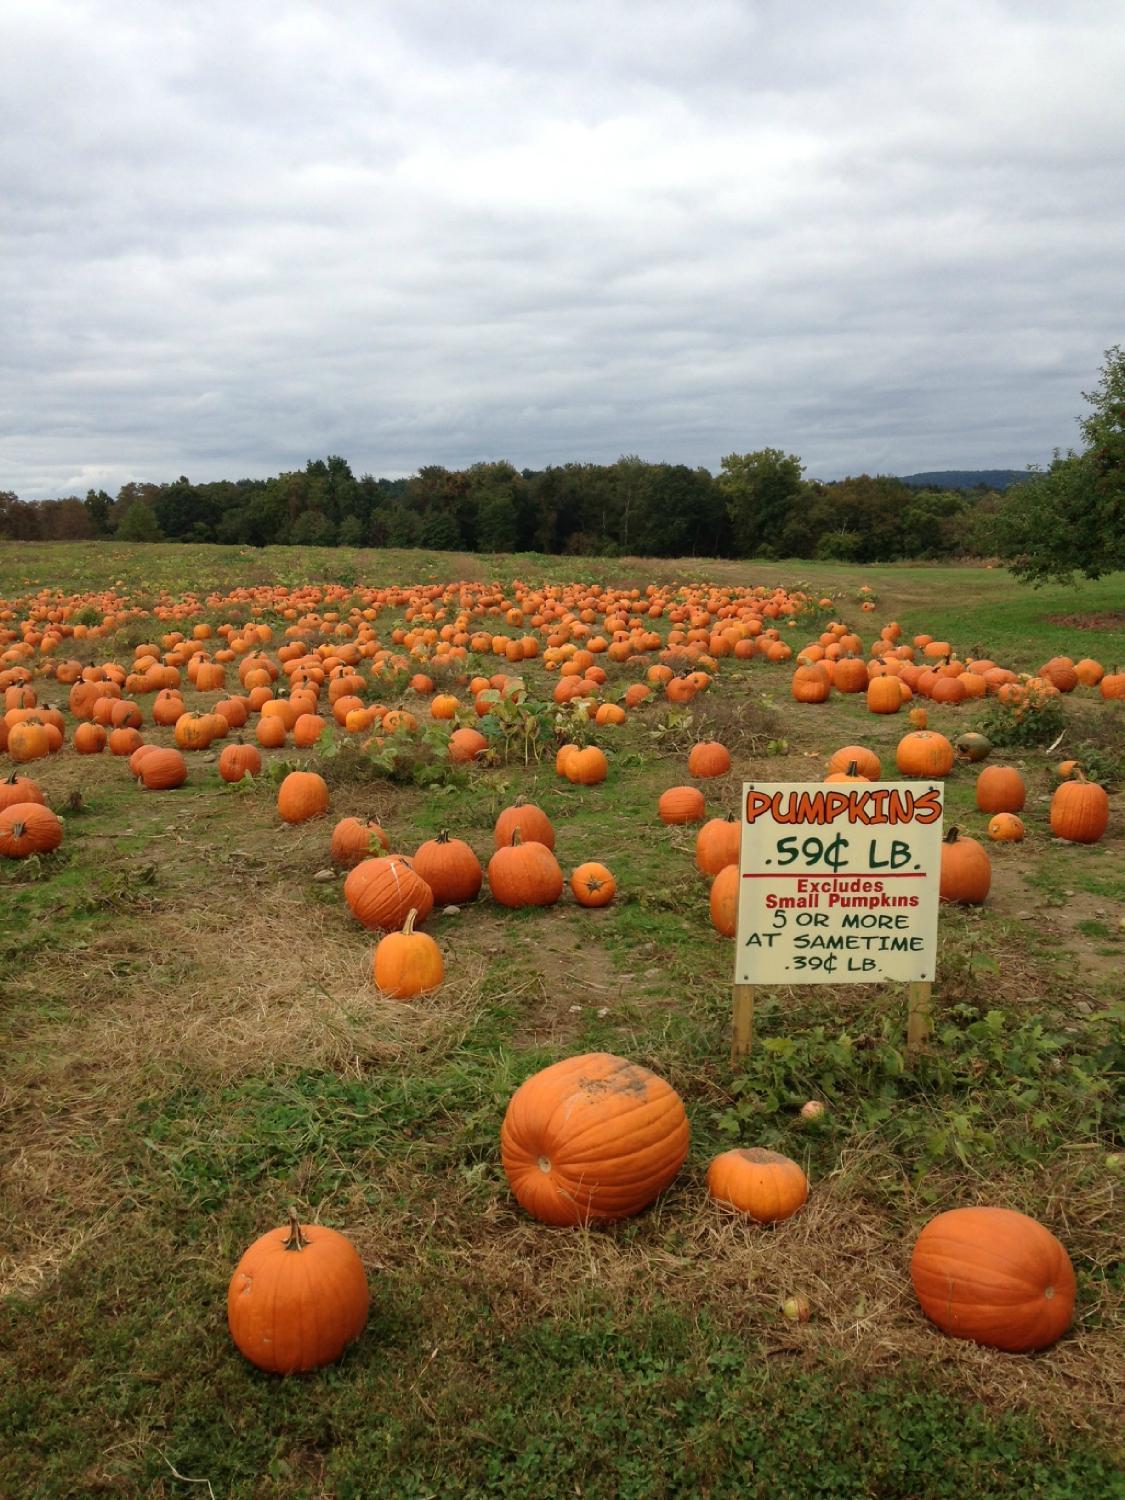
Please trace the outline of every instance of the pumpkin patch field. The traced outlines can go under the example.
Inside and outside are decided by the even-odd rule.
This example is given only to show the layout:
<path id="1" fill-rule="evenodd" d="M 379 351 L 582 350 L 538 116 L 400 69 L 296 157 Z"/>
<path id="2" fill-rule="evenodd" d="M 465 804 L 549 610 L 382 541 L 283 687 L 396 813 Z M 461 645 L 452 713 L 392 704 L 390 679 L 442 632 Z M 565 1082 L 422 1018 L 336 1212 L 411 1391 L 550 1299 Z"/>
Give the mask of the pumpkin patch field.
<path id="1" fill-rule="evenodd" d="M 0 549 L 0 1294 L 0 1493 L 5 1496 L 426 1497 L 1106 1497 L 1117 1493 L 1125 1362 L 1121 1332 L 1121 1027 L 1125 961 L 1125 578 L 1030 592 L 996 569 L 91 544 Z M 749 1057 L 729 1059 L 740 792 L 744 780 L 863 782 L 940 777 L 946 814 L 933 1032 L 917 1056 L 907 1052 L 905 995 L 889 984 L 762 988 Z"/>

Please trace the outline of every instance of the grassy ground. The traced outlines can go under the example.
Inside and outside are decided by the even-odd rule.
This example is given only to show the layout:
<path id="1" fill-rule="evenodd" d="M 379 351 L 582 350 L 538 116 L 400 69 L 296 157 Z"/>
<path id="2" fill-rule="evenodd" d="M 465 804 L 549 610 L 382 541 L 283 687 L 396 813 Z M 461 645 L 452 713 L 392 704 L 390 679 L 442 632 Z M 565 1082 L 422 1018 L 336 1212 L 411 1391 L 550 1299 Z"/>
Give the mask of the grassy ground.
<path id="1" fill-rule="evenodd" d="M 903 1061 L 903 996 L 886 987 L 774 990 L 762 999 L 752 1060 L 734 1073 L 725 1059 L 732 949 L 711 932 L 690 830 L 667 830 L 652 814 L 659 790 L 685 778 L 687 746 L 715 731 L 733 748 L 733 774 L 706 788 L 712 812 L 734 805 L 743 777 L 814 778 L 837 744 L 870 743 L 889 765 L 902 727 L 839 697 L 820 709 L 790 703 L 784 668 L 730 665 L 687 723 L 654 706 L 604 736 L 613 764 L 603 787 L 574 789 L 544 765 L 465 772 L 432 789 L 360 780 L 347 755 L 327 763 L 335 815 L 374 813 L 405 850 L 446 824 L 486 855 L 496 812 L 523 791 L 555 819 L 562 866 L 603 857 L 619 878 L 613 907 L 504 914 L 487 900 L 429 925 L 446 954 L 447 984 L 415 1007 L 381 1000 L 370 983 L 371 938 L 349 919 L 336 882 L 313 879 L 327 863 L 326 825 L 278 826 L 271 783 L 230 791 L 203 756 L 180 792 L 140 794 L 119 761 L 62 754 L 41 767 L 49 802 L 66 813 L 66 844 L 54 859 L 0 872 L 0 1043 L 4 1050 L 0 1352 L 0 1495 L 185 1495 L 248 1496 L 927 1497 L 1030 1494 L 1095 1500 L 1117 1494 L 1113 1416 L 1121 1402 L 1119 1147 L 1122 798 L 1101 845 L 1060 846 L 1046 828 L 1051 763 L 1038 749 L 1010 753 L 1029 783 L 1026 843 L 994 847 L 995 889 L 983 910 L 943 912 L 935 1045 L 915 1067 Z M 280 579 L 386 583 L 453 577 L 807 581 L 860 630 L 890 617 L 1025 668 L 1056 652 L 1125 660 L 1121 629 L 1052 624 L 1050 615 L 1106 615 L 1121 604 L 1121 581 L 1035 594 L 988 570 L 428 557 L 424 554 L 65 545 L 0 550 L 0 597 L 44 587 L 201 590 Z M 652 1211 L 608 1231 L 550 1232 L 517 1211 L 498 1163 L 498 1124 L 513 1087 L 547 1061 L 600 1047 L 655 1067 L 686 1099 L 694 1138 L 685 1171 Z M 942 1338 L 917 1312 L 905 1273 L 913 1234 L 934 1211 L 974 1201 L 1033 1212 L 1064 1238 L 1080 1278 L 1076 1329 L 1044 1356 L 1012 1357 Z M 282 1218 L 288 1203 L 352 1236 L 369 1270 L 373 1310 L 367 1331 L 337 1368 L 286 1382 L 259 1375 L 233 1352 L 225 1327 L 225 1284 L 245 1243 Z M 806 1209 L 773 1232 L 748 1228 L 708 1208 L 701 1183 L 711 1154 L 737 1143 L 775 1145 L 807 1166 L 814 1188 Z M 1067 702 L 1067 742 L 1111 754 L 1121 715 L 1087 692 Z M 970 770 L 958 767 L 947 786 L 950 815 L 979 836 Z M 789 1292 L 809 1296 L 813 1320 L 790 1326 L 777 1307 Z M 815 1095 L 831 1106 L 821 1126 L 800 1125 L 798 1105 Z M 930 722 L 960 733 L 973 711 L 935 709 Z M 863 616 L 854 597 L 863 582 L 877 589 L 879 612 Z"/>

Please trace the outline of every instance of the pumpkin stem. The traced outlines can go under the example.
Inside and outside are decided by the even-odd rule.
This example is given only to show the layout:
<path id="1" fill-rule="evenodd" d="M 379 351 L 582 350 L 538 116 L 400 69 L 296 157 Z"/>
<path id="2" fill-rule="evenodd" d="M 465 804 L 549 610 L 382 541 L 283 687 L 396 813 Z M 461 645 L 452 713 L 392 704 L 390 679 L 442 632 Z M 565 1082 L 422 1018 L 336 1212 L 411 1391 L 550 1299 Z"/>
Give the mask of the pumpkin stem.
<path id="1" fill-rule="evenodd" d="M 436 841 L 440 844 L 448 843 L 450 838 L 448 830 L 443 829 L 438 832 Z"/>
<path id="2" fill-rule="evenodd" d="M 283 1247 L 287 1251 L 299 1251 L 305 1248 L 307 1242 L 303 1238 L 297 1214 L 295 1208 L 290 1207 L 288 1211 L 289 1223 L 289 1235 Z"/>
<path id="3" fill-rule="evenodd" d="M 856 776 L 858 773 L 858 763 L 855 759 L 848 763 L 847 772 L 845 773 L 849 776 Z"/>
<path id="4" fill-rule="evenodd" d="M 413 933 L 415 920 L 418 915 L 417 909 L 412 908 L 409 912 L 402 929 L 402 934 L 408 936 Z"/>
<path id="5" fill-rule="evenodd" d="M 950 828 L 943 841 L 948 844 L 953 844 L 957 842 L 959 834 L 959 829 L 955 826 Z"/>

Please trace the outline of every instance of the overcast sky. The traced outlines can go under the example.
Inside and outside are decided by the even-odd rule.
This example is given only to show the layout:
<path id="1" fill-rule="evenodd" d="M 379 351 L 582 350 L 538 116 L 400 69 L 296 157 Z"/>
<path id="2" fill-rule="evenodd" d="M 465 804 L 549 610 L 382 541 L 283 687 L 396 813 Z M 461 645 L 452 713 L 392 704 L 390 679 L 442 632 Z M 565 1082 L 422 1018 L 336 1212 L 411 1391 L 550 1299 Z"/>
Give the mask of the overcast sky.
<path id="1" fill-rule="evenodd" d="M 774 445 L 799 454 L 811 475 L 1025 465 L 1071 443 L 1107 346 L 1125 340 L 1125 11 L 1123 0 L 846 0 L 268 0 L 68 0 L 0 0 L 0 486 L 30 498 L 148 479 L 262 476 L 337 452 L 357 471 L 390 475 L 505 456 L 520 467 L 632 454 L 717 469 L 721 455 Z"/>

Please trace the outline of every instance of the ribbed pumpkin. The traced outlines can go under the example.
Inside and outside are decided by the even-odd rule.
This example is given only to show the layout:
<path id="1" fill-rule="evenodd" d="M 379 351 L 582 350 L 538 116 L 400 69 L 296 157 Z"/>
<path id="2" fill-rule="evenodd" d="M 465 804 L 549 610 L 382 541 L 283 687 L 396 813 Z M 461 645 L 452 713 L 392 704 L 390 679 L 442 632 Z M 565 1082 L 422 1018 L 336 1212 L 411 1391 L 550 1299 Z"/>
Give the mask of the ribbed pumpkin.
<path id="1" fill-rule="evenodd" d="M 467 764 L 476 759 L 489 746 L 486 737 L 477 730 L 469 728 L 461 728 L 453 731 L 448 741 L 448 753 L 450 761 L 457 764 Z"/>
<path id="2" fill-rule="evenodd" d="M 293 1213 L 289 1225 L 264 1234 L 248 1248 L 237 1265 L 228 1287 L 228 1326 L 238 1349 L 257 1367 L 275 1374 L 290 1374 L 314 1369 L 335 1361 L 365 1327 L 369 1302 L 366 1274 L 357 1252 L 345 1235 L 320 1225 L 299 1225 Z"/>
<path id="3" fill-rule="evenodd" d="M 697 834 L 695 860 L 697 868 L 704 873 L 716 876 L 726 865 L 738 864 L 740 852 L 741 823 L 731 814 L 724 818 L 714 818 L 705 823 Z"/>
<path id="4" fill-rule="evenodd" d="M 188 774 L 187 762 L 181 752 L 173 748 L 156 748 L 142 759 L 139 768 L 139 779 L 145 788 L 151 790 L 175 789 L 186 781 Z"/>
<path id="5" fill-rule="evenodd" d="M 77 754 L 95 754 L 100 753 L 105 749 L 107 735 L 104 728 L 91 721 L 85 721 L 78 724 L 75 730 L 72 743 Z"/>
<path id="6" fill-rule="evenodd" d="M 44 796 L 38 782 L 13 771 L 8 777 L 0 781 L 0 811 L 15 804 L 33 802 L 44 804 Z"/>
<path id="7" fill-rule="evenodd" d="M 1050 826 L 1055 836 L 1075 842 L 1090 844 L 1099 841 L 1107 829 L 1109 816 L 1109 800 L 1105 789 L 1095 783 L 1086 781 L 1078 771 L 1074 778 L 1061 783 L 1054 792 L 1050 808 Z"/>
<path id="8" fill-rule="evenodd" d="M 379 858 L 379 850 L 389 850 L 389 838 L 377 822 L 363 820 L 356 817 L 348 817 L 337 822 L 332 833 L 330 851 L 332 862 L 351 869 L 362 860 L 374 856 Z"/>
<path id="9" fill-rule="evenodd" d="M 709 902 L 711 924 L 721 935 L 732 938 L 736 935 L 739 886 L 740 875 L 738 864 L 734 863 L 722 868 L 712 881 Z"/>
<path id="10" fill-rule="evenodd" d="M 866 698 L 869 711 L 879 714 L 899 713 L 903 702 L 903 696 L 899 678 L 891 674 L 872 677 L 867 689 Z"/>
<path id="11" fill-rule="evenodd" d="M 688 769 L 690 775 L 703 779 L 724 775 L 731 770 L 731 758 L 728 750 L 719 742 L 701 742 L 692 747 L 688 760 Z"/>
<path id="12" fill-rule="evenodd" d="M 479 893 L 483 883 L 483 870 L 479 860 L 471 846 L 463 840 L 450 837 L 447 831 L 442 830 L 436 839 L 426 840 L 413 855 L 414 870 L 430 885 L 436 905 L 461 905 L 473 900 Z"/>
<path id="13" fill-rule="evenodd" d="M 373 961 L 374 980 L 379 989 L 394 998 L 407 999 L 434 989 L 441 984 L 444 976 L 444 965 L 440 949 L 434 940 L 426 934 L 413 931 L 418 912 L 411 908 L 401 932 L 388 932 L 376 946 Z"/>
<path id="14" fill-rule="evenodd" d="M 595 862 L 587 862 L 576 868 L 570 878 L 570 887 L 579 905 L 590 908 L 600 908 L 610 904 L 616 893 L 616 881 L 611 872 L 602 864 Z"/>
<path id="15" fill-rule="evenodd" d="M 556 858 L 548 846 L 533 840 L 524 841 L 518 827 L 512 837 L 512 843 L 496 851 L 488 863 L 488 881 L 493 897 L 502 905 L 514 909 L 530 906 L 549 906 L 558 901 L 563 889 L 563 875 Z"/>
<path id="16" fill-rule="evenodd" d="M 833 753 L 828 762 L 828 772 L 833 773 L 842 771 L 848 773 L 850 766 L 854 763 L 857 769 L 857 774 L 869 780 L 877 780 L 881 775 L 881 761 L 875 752 L 863 746 L 855 745 L 847 745 Z"/>
<path id="17" fill-rule="evenodd" d="M 711 1161 L 707 1174 L 708 1192 L 712 1199 L 741 1211 L 760 1223 L 776 1223 L 791 1217 L 808 1199 L 808 1183 L 805 1173 L 797 1163 L 782 1154 L 762 1148 L 738 1148 L 720 1154 Z"/>
<path id="18" fill-rule="evenodd" d="M 583 749 L 577 749 L 565 762 L 564 773 L 568 781 L 580 785 L 595 785 L 605 781 L 608 773 L 608 761 L 603 751 L 596 746 L 589 746 Z"/>
<path id="19" fill-rule="evenodd" d="M 670 825 L 681 825 L 698 821 L 704 817 L 706 806 L 702 792 L 697 788 L 690 786 L 677 786 L 667 790 L 659 797 L 658 810 L 661 821 Z"/>
<path id="20" fill-rule="evenodd" d="M 797 701 L 803 703 L 821 703 L 829 698 L 831 691 L 831 684 L 827 671 L 818 662 L 797 667 L 791 679 L 791 695 Z"/>
<path id="21" fill-rule="evenodd" d="M 501 1130 L 501 1159 L 515 1198 L 528 1213 L 545 1223 L 562 1227 L 622 1219 L 642 1211 L 673 1181 L 687 1154 L 690 1132 L 682 1101 L 670 1085 L 647 1069 L 610 1054 L 592 1053 L 558 1062 L 531 1077 L 512 1095 Z"/>
<path id="22" fill-rule="evenodd" d="M 536 805 L 517 799 L 516 803 L 501 812 L 494 827 L 494 839 L 497 849 L 511 845 L 514 834 L 518 828 L 522 840 L 536 842 L 553 851 L 555 845 L 555 832 L 549 819 Z"/>
<path id="23" fill-rule="evenodd" d="M 959 835 L 959 830 L 953 826 L 946 835 L 942 845 L 941 854 L 939 897 L 941 901 L 959 904 L 982 904 L 987 896 L 991 881 L 991 863 L 986 850 L 977 840 Z"/>
<path id="24" fill-rule="evenodd" d="M 345 898 L 354 916 L 368 929 L 390 931 L 401 930 L 412 908 L 417 912 L 415 923 L 421 925 L 433 909 L 433 895 L 427 883 L 416 873 L 411 862 L 401 855 L 392 855 L 364 860 L 349 873 L 344 885 Z"/>
<path id="25" fill-rule="evenodd" d="M 987 767 L 981 771 L 977 779 L 975 792 L 977 806 L 980 811 L 988 813 L 1018 813 L 1023 809 L 1026 799 L 1026 788 L 1021 774 L 1015 768 L 996 765 Z"/>
<path id="26" fill-rule="evenodd" d="M 935 731 L 919 730 L 904 736 L 896 746 L 896 765 L 904 776 L 922 779 L 941 778 L 948 774 L 954 763 L 954 752 L 952 744 L 946 737 Z"/>
<path id="27" fill-rule="evenodd" d="M 56 814 L 40 802 L 12 803 L 0 812 L 0 857 L 17 859 L 50 852 L 59 847 L 63 836 L 62 824 Z"/>
<path id="28" fill-rule="evenodd" d="M 296 824 L 327 813 L 329 805 L 329 794 L 327 785 L 322 777 L 315 772 L 289 772 L 279 787 L 277 803 L 278 812 L 283 821 Z"/>
<path id="29" fill-rule="evenodd" d="M 922 1310 L 945 1333 L 1010 1352 L 1041 1350 L 1057 1340 L 1072 1323 L 1077 1281 L 1068 1254 L 1056 1237 L 1034 1219 L 1011 1209 L 972 1207 L 943 1212 L 925 1226 L 914 1245 L 910 1268 L 911 1279 Z"/>

